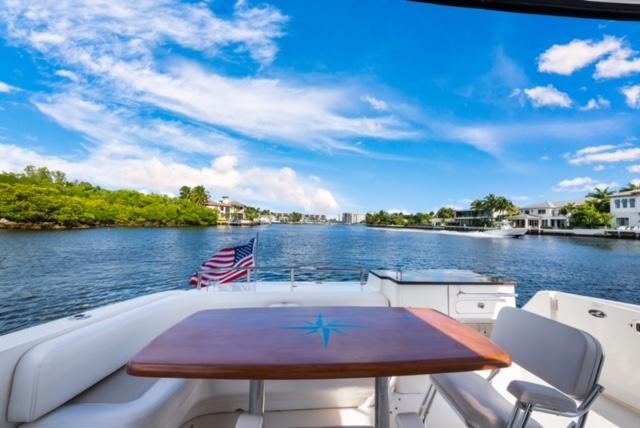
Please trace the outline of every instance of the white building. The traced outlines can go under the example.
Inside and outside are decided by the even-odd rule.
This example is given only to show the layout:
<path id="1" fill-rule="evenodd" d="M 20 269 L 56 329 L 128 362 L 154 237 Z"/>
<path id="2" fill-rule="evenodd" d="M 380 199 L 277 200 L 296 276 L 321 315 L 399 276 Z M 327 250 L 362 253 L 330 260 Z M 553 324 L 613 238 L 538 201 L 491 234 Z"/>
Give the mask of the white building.
<path id="1" fill-rule="evenodd" d="M 640 227 L 640 190 L 631 190 L 633 191 L 620 192 L 611 196 L 610 201 L 610 211 L 613 216 L 612 227 Z"/>
<path id="2" fill-rule="evenodd" d="M 228 196 L 224 196 L 218 201 L 210 200 L 204 205 L 208 208 L 218 211 L 221 220 L 231 222 L 243 222 L 245 219 L 245 205 L 239 202 L 230 200 Z"/>
<path id="3" fill-rule="evenodd" d="M 353 213 L 343 213 L 342 216 L 342 223 L 347 224 L 357 224 L 362 223 L 366 220 L 366 216 L 365 214 Z"/>
<path id="4" fill-rule="evenodd" d="M 547 201 L 520 208 L 520 215 L 509 218 L 518 227 L 523 227 L 535 229 L 542 228 L 550 228 L 554 229 L 565 228 L 569 226 L 570 220 L 567 216 L 560 214 L 562 208 L 569 204 L 574 204 L 578 205 L 584 203 L 584 200 L 572 200 L 568 201 L 557 201 L 553 202 Z"/>

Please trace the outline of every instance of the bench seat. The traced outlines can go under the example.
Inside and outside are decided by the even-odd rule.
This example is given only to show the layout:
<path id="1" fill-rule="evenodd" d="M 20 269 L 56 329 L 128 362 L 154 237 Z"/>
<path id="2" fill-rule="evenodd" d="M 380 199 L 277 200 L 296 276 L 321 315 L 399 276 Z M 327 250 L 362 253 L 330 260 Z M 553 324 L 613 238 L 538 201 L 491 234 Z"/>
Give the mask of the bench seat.
<path id="1" fill-rule="evenodd" d="M 387 306 L 388 302 L 382 294 L 371 292 L 346 292 L 336 293 L 320 292 L 208 293 L 195 290 L 149 303 L 52 338 L 35 345 L 22 355 L 15 368 L 8 409 L 8 420 L 30 428 L 53 427 L 175 427 L 196 416 L 217 411 L 231 411 L 246 405 L 248 388 L 243 382 L 167 379 L 150 379 L 128 376 L 123 369 L 129 359 L 164 330 L 197 311 L 207 309 L 240 307 L 297 306 Z M 290 382 L 267 384 L 267 406 L 283 410 L 292 402 L 302 407 L 345 407 L 361 403 L 372 391 L 372 385 L 362 380 L 354 383 L 334 385 L 319 383 L 306 386 Z"/>
<path id="2" fill-rule="evenodd" d="M 124 367 L 64 405 L 34 422 L 21 425 L 25 428 L 77 428 L 84 427 L 107 428 L 144 428 L 148 427 L 173 428 L 180 425 L 190 409 L 196 394 L 199 380 L 139 378 L 127 375 Z"/>

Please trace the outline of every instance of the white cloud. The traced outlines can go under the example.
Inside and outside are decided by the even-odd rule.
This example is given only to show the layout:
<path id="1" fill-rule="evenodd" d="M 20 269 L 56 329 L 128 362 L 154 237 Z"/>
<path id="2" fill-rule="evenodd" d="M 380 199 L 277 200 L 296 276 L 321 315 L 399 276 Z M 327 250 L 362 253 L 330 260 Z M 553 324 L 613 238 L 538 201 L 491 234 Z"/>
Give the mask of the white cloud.
<path id="1" fill-rule="evenodd" d="M 4 82 L 0 81 L 0 93 L 9 93 L 14 91 L 18 89 Z"/>
<path id="2" fill-rule="evenodd" d="M 35 45 L 44 48 L 44 45 L 59 45 L 65 42 L 65 37 L 64 35 L 48 32 L 32 32 L 29 36 L 29 40 Z"/>
<path id="3" fill-rule="evenodd" d="M 610 107 L 610 101 L 600 96 L 599 97 L 590 99 L 587 103 L 586 105 L 579 107 L 579 110 L 583 111 L 598 110 Z"/>
<path id="4" fill-rule="evenodd" d="M 633 86 L 629 86 L 622 88 L 621 92 L 622 92 L 626 99 L 626 102 L 629 107 L 636 109 L 640 109 L 640 85 L 635 85 Z"/>
<path id="5" fill-rule="evenodd" d="M 550 158 L 548 155 L 544 155 L 539 158 L 543 161 L 547 161 L 551 159 Z"/>
<path id="6" fill-rule="evenodd" d="M 279 80 L 229 78 L 208 72 L 192 64 L 183 64 L 171 70 L 169 74 L 160 74 L 129 67 L 114 66 L 103 71 L 114 76 L 115 80 L 126 85 L 139 94 L 141 99 L 161 108 L 213 125 L 239 132 L 249 137 L 259 139 L 267 138 L 290 144 L 349 149 L 344 140 L 362 137 L 386 139 L 414 138 L 417 134 L 406 129 L 404 123 L 392 116 L 386 116 L 373 118 L 358 116 L 350 117 L 337 112 L 349 104 L 350 92 L 348 88 L 326 88 L 302 86 Z"/>
<path id="7" fill-rule="evenodd" d="M 93 101 L 84 99 L 79 94 L 58 94 L 58 95 L 35 99 L 34 104 L 41 112 L 55 121 L 63 127 L 78 132 L 95 144 L 113 147 L 117 145 L 134 154 L 137 147 L 157 147 L 183 153 L 194 153 L 216 155 L 238 152 L 241 140 L 234 139 L 226 134 L 206 126 L 187 125 L 181 122 L 158 119 L 140 119 L 132 112 L 124 108 L 111 108 Z"/>
<path id="8" fill-rule="evenodd" d="M 496 155 L 500 154 L 506 145 L 531 142 L 538 142 L 542 139 L 547 140 L 571 142 L 608 138 L 615 136 L 624 137 L 628 131 L 628 118 L 617 117 L 597 120 L 558 120 L 504 123 L 496 125 L 492 124 L 481 124 L 458 125 L 436 122 L 428 123 L 436 137 L 471 145 L 479 150 Z"/>
<path id="9" fill-rule="evenodd" d="M 0 16 L 7 25 L 7 30 L 12 38 L 29 43 L 41 51 L 77 55 L 77 62 L 109 56 L 115 56 L 128 59 L 144 57 L 146 63 L 151 63 L 152 49 L 165 43 L 172 42 L 191 49 L 213 53 L 220 49 L 231 46 L 249 53 L 253 59 L 264 64 L 270 63 L 278 52 L 274 40 L 282 35 L 282 25 L 288 20 L 277 9 L 267 6 L 250 8 L 240 4 L 234 8 L 232 17 L 225 19 L 214 14 L 205 2 L 183 3 L 173 0 L 139 1 L 133 2 L 122 0 L 103 1 L 61 0 L 53 3 L 46 0 L 32 0 L 28 2 L 6 2 L 0 8 Z"/>
<path id="10" fill-rule="evenodd" d="M 592 64 L 596 63 L 593 75 L 594 79 L 606 79 L 619 78 L 640 72 L 640 57 L 637 56 L 638 52 L 634 51 L 623 39 L 606 35 L 601 41 L 575 39 L 566 45 L 554 45 L 546 51 L 539 57 L 538 66 L 539 71 L 564 75 L 569 75 Z"/>
<path id="11" fill-rule="evenodd" d="M 516 201 L 522 202 L 527 201 L 530 199 L 528 196 L 522 195 L 518 195 L 510 197 L 511 200 Z"/>
<path id="12" fill-rule="evenodd" d="M 640 58 L 630 58 L 637 53 L 629 48 L 620 48 L 607 58 L 597 63 L 594 77 L 600 79 L 605 79 L 618 78 L 640 72 Z"/>
<path id="13" fill-rule="evenodd" d="M 640 164 L 635 164 L 637 165 L 631 165 L 627 167 L 627 170 L 631 173 L 640 173 Z"/>
<path id="14" fill-rule="evenodd" d="M 378 111 L 384 112 L 389 110 L 389 106 L 387 102 L 383 101 L 368 94 L 363 96 L 360 99 L 366 102 L 373 108 Z"/>
<path id="15" fill-rule="evenodd" d="M 599 172 L 604 170 L 607 168 L 603 165 L 597 165 L 593 167 L 594 171 Z"/>
<path id="16" fill-rule="evenodd" d="M 615 148 L 619 146 L 616 145 L 606 144 L 607 145 L 589 146 L 575 152 L 576 156 L 581 156 L 596 153 L 607 151 Z"/>
<path id="17" fill-rule="evenodd" d="M 557 185 L 553 187 L 553 192 L 586 192 L 591 191 L 597 188 L 601 188 L 600 189 L 608 187 L 610 188 L 619 186 L 619 184 L 615 182 L 606 183 L 596 181 L 589 177 L 577 177 L 572 179 L 567 179 L 560 181 Z"/>
<path id="18" fill-rule="evenodd" d="M 117 148 L 101 147 L 89 151 L 86 158 L 79 160 L 70 160 L 60 157 L 40 154 L 34 151 L 7 144 L 0 144 L 0 171 L 19 171 L 29 164 L 46 165 L 50 168 L 64 170 L 71 178 L 89 181 L 107 187 L 114 188 L 133 187 L 161 193 L 175 194 L 181 185 L 193 186 L 203 184 L 212 191 L 221 192 L 257 202 L 284 204 L 290 206 L 300 207 L 309 212 L 334 212 L 339 206 L 331 192 L 300 178 L 294 170 L 287 167 L 281 168 L 241 167 L 240 159 L 233 156 L 222 156 L 217 158 L 207 166 L 198 167 L 178 162 L 153 152 L 139 152 L 134 156 L 122 157 Z"/>
<path id="19" fill-rule="evenodd" d="M 75 73 L 69 70 L 59 70 L 55 72 L 55 75 L 66 78 L 72 81 L 76 81 L 80 80 L 80 77 Z"/>
<path id="20" fill-rule="evenodd" d="M 249 7 L 242 2 L 237 3 L 230 18 L 219 18 L 205 2 L 181 3 L 174 0 L 160 0 L 156 2 L 132 2 L 124 0 L 86 3 L 79 0 L 67 0 L 54 3 L 40 0 L 26 3 L 13 3 L 0 7 L 0 17 L 8 22 L 9 36 L 13 41 L 30 45 L 57 62 L 91 78 L 94 88 L 83 87 L 79 82 L 74 90 L 85 95 L 97 92 L 96 98 L 112 97 L 115 102 L 150 106 L 253 139 L 307 147 L 346 150 L 363 153 L 351 141 L 357 138 L 395 139 L 415 138 L 417 134 L 402 119 L 390 114 L 374 117 L 363 116 L 352 101 L 363 88 L 343 82 L 318 85 L 303 80 L 226 76 L 203 67 L 190 60 L 177 58 L 170 50 L 163 61 L 156 59 L 156 52 L 171 43 L 199 51 L 208 56 L 226 56 L 231 47 L 235 55 L 246 52 L 263 67 L 271 63 L 277 54 L 276 39 L 283 35 L 283 26 L 288 19 L 271 6 Z M 35 43 L 31 37 L 35 27 L 40 31 L 62 35 L 64 40 L 56 45 Z M 379 111 L 388 106 L 386 102 L 370 97 L 368 102 Z"/>
<path id="21" fill-rule="evenodd" d="M 640 159 L 640 148 L 635 147 L 625 148 L 620 148 L 621 146 L 604 145 L 583 149 L 577 152 L 573 155 L 568 156 L 568 162 L 573 165 L 583 165 L 608 163 L 627 162 Z M 592 152 L 588 150 L 592 148 Z"/>
<path id="22" fill-rule="evenodd" d="M 622 45 L 621 40 L 615 37 L 605 36 L 602 41 L 596 42 L 589 40 L 583 40 L 575 39 L 567 44 L 561 45 L 556 44 L 539 56 L 538 63 L 538 69 L 542 72 L 569 75 L 593 63 L 604 56 L 620 49 Z"/>
<path id="23" fill-rule="evenodd" d="M 550 84 L 546 86 L 540 86 L 523 90 L 525 94 L 536 108 L 545 107 L 553 107 L 555 106 L 565 108 L 569 108 L 572 104 L 572 100 L 567 94 L 556 89 L 553 85 Z"/>

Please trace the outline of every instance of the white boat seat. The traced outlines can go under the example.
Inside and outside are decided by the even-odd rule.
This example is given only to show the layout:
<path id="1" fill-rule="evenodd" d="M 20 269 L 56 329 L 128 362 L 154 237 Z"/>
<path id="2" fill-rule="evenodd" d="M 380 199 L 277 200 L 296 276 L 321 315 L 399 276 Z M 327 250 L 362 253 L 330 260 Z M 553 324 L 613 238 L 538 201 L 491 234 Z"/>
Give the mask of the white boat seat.
<path id="1" fill-rule="evenodd" d="M 540 427 L 538 423 L 531 419 L 532 412 L 537 411 L 578 419 L 575 427 L 580 428 L 584 426 L 590 406 L 604 388 L 597 384 L 604 357 L 599 341 L 585 332 L 524 310 L 507 307 L 500 311 L 491 338 L 511 355 L 513 362 L 549 385 L 544 385 L 518 380 L 511 381 L 506 390 L 516 398 L 514 406 L 495 389 L 490 380 L 475 373 L 436 374 L 431 376 L 432 385 L 420 409 L 422 419 L 426 418 L 435 392 L 439 392 L 468 425 L 475 428 Z M 579 407 L 574 400 L 582 401 Z"/>
<path id="2" fill-rule="evenodd" d="M 522 402 L 527 402 L 536 403 L 552 410 L 559 412 L 566 412 L 575 413 L 577 410 L 576 402 L 572 399 L 558 390 L 547 386 L 520 380 L 515 380 L 509 384 L 507 390 L 517 399 Z"/>
<path id="3" fill-rule="evenodd" d="M 166 403 L 163 392 L 171 390 L 177 391 L 187 387 L 183 381 L 159 381 L 151 385 L 150 380 L 118 376 L 110 377 L 127 363 L 128 359 L 144 347 L 148 342 L 165 329 L 189 314 L 187 307 L 168 311 L 167 298 L 78 329 L 38 344 L 23 355 L 16 366 L 8 409 L 8 415 L 11 422 L 34 422 L 46 414 L 55 410 L 97 384 L 102 384 L 89 393 L 95 396 L 110 397 L 106 403 L 114 407 L 127 406 L 129 398 L 144 398 L 156 397 L 159 403 Z M 76 426 L 71 422 L 72 414 L 78 415 L 77 423 L 81 423 L 85 412 L 65 413 L 71 426 Z M 118 393 L 126 394 L 121 403 L 113 402 Z M 151 403 L 145 408 L 150 411 L 155 408 Z M 124 391 L 134 385 L 130 392 Z M 99 405 L 95 401 L 93 409 Z M 132 415 L 138 420 L 140 415 Z M 131 426 L 121 422 L 121 426 Z M 114 393 L 108 394 L 109 389 Z"/>
<path id="4" fill-rule="evenodd" d="M 362 306 L 388 306 L 388 301 L 381 293 L 365 292 L 344 292 L 337 299 L 335 294 L 326 292 L 210 293 L 194 291 L 174 297 L 155 301 L 71 331 L 37 344 L 22 355 L 15 368 L 7 412 L 8 422 L 19 423 L 43 423 L 48 414 L 64 419 L 66 426 L 86 426 L 86 418 L 91 410 L 104 416 L 105 422 L 95 426 L 108 426 L 109 421 L 100 410 L 100 406 L 110 406 L 120 419 L 117 425 L 123 427 L 143 427 L 140 421 L 162 414 L 161 408 L 176 408 L 174 415 L 186 418 L 197 416 L 200 402 L 211 402 L 202 381 L 160 380 L 139 379 L 116 374 L 129 360 L 157 335 L 196 311 L 221 307 L 259 307 L 286 304 L 305 306 L 349 305 Z M 346 395 L 354 390 L 346 389 L 329 397 L 340 404 L 348 402 Z M 127 411 L 131 403 L 142 399 L 140 407 L 149 413 L 144 415 Z M 301 402 L 308 403 L 319 400 L 317 396 L 299 394 Z M 198 394 L 184 402 L 194 384 L 198 384 Z M 172 426 L 168 420 L 151 426 L 157 427 Z M 174 391 L 174 402 L 168 399 L 170 390 Z M 356 393 L 350 399 L 358 400 L 361 393 Z M 155 404 L 146 400 L 156 400 Z"/>
<path id="5" fill-rule="evenodd" d="M 458 412 L 464 416 L 465 421 L 469 426 L 481 428 L 505 428 L 509 422 L 513 409 L 513 405 L 497 391 L 493 387 L 485 378 L 474 372 L 466 373 L 449 373 L 432 376 L 432 381 L 437 389 Z M 543 428 L 537 422 L 530 420 L 526 428 Z"/>
<path id="6" fill-rule="evenodd" d="M 20 426 L 26 428 L 75 428 L 84 427 L 107 428 L 130 428 L 159 427 L 174 428 L 181 424 L 190 404 L 199 381 L 176 379 L 157 379 L 128 376 L 123 368 L 64 405 L 33 422 Z"/>

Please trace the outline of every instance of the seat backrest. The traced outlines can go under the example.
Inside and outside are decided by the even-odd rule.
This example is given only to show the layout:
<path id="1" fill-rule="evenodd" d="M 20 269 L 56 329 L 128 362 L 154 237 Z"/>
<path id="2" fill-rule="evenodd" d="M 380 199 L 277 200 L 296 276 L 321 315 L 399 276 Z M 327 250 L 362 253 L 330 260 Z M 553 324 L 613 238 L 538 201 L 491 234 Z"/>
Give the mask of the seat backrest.
<path id="1" fill-rule="evenodd" d="M 600 343 L 588 333 L 525 310 L 507 307 L 500 310 L 491 338 L 495 342 L 510 354 L 514 362 L 559 390 L 578 399 L 584 399 L 597 383 L 604 357 Z"/>
<path id="2" fill-rule="evenodd" d="M 121 368 L 132 357 L 154 338 L 171 326 L 195 312 L 205 309 L 241 307 L 288 306 L 388 306 L 388 301 L 381 293 L 363 292 L 222 292 L 210 293 L 193 290 L 179 295 L 153 302 L 47 340 L 33 347 L 21 357 L 15 369 L 8 409 L 8 419 L 13 422 L 31 422 L 53 410 Z"/>
<path id="3" fill-rule="evenodd" d="M 191 311 L 187 305 L 169 306 L 171 302 L 161 300 L 78 329 L 38 344 L 22 356 L 15 369 L 8 411 L 8 419 L 13 422 L 31 422 L 51 411 L 125 365 L 127 361 L 156 336 L 173 324 L 189 315 Z"/>

